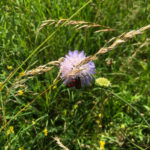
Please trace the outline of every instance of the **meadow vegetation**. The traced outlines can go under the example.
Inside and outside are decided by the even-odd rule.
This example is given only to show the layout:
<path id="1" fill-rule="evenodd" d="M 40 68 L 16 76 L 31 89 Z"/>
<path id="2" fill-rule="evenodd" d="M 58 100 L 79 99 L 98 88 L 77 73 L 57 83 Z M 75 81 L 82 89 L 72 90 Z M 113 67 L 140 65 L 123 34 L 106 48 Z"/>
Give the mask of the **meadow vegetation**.
<path id="1" fill-rule="evenodd" d="M 0 105 L 0 150 L 57 150 L 61 149 L 68 150 L 133 150 L 146 150 L 150 149 L 150 51 L 150 0 L 144 0 L 64 0 L 0 0 Z M 87 56 L 95 56 L 90 58 L 94 61 L 96 68 L 96 72 L 93 83 L 88 87 L 77 89 L 67 88 L 63 83 L 59 76 L 59 63 L 64 60 L 62 59 L 70 50 L 84 50 Z M 107 50 L 102 48 L 108 48 Z"/>

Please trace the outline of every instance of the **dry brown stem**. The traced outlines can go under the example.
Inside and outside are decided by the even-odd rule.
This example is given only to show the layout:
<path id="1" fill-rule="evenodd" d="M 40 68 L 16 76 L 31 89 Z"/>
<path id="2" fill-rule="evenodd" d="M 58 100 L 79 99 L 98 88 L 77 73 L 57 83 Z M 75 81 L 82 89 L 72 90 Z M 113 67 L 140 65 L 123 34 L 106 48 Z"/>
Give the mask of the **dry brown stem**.
<path id="1" fill-rule="evenodd" d="M 44 65 L 38 66 L 37 68 L 27 71 L 22 74 L 22 76 L 26 76 L 33 75 L 31 76 L 39 74 L 52 70 L 54 66 L 59 66 L 59 64 L 65 59 L 63 57 L 61 58 L 56 61 L 52 61 Z"/>
<path id="2" fill-rule="evenodd" d="M 84 28 L 89 28 L 102 27 L 106 29 L 96 31 L 95 33 L 98 32 L 96 33 L 100 32 L 105 31 L 103 32 L 114 31 L 114 29 L 112 29 L 109 27 L 107 27 L 99 24 L 83 21 L 82 21 L 71 20 L 64 25 L 67 26 L 73 25 L 75 29 L 79 29 L 77 30 Z M 68 20 L 66 19 L 62 19 L 58 20 L 47 20 L 43 21 L 43 22 L 39 28 L 37 32 L 37 33 L 41 31 L 45 26 L 50 25 L 48 26 L 55 24 L 55 27 L 57 27 L 62 24 L 66 21 Z"/>
<path id="3" fill-rule="evenodd" d="M 74 76 L 77 71 L 78 70 L 80 71 L 78 68 L 83 65 L 86 64 L 91 61 L 96 59 L 98 54 L 99 55 L 100 55 L 111 51 L 115 48 L 120 44 L 125 42 L 136 35 L 142 34 L 143 32 L 144 31 L 150 29 L 150 25 L 148 25 L 146 26 L 141 28 L 137 30 L 133 30 L 127 33 L 122 34 L 116 38 L 116 39 L 113 43 L 113 44 L 107 47 L 103 47 L 96 53 L 92 56 L 90 56 L 86 58 L 77 65 L 72 71 L 67 74 L 67 75 L 69 74 L 73 74 L 74 72 Z"/>
<path id="4" fill-rule="evenodd" d="M 52 138 L 56 141 L 59 146 L 65 150 L 69 150 L 70 149 L 63 145 L 63 144 L 58 137 L 57 137 Z"/>

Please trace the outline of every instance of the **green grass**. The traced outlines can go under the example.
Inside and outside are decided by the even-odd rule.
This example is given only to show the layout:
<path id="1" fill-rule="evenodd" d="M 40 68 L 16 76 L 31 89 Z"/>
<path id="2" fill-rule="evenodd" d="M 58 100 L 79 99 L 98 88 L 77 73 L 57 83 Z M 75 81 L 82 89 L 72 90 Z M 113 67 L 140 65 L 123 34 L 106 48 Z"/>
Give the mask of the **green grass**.
<path id="1" fill-rule="evenodd" d="M 100 145 L 99 141 L 105 141 L 105 149 L 120 150 L 133 149 L 144 149 L 148 150 L 150 147 L 150 94 L 150 80 L 149 82 L 150 74 L 150 31 L 148 30 L 142 34 L 136 36 L 116 48 L 107 54 L 101 55 L 94 61 L 96 66 L 96 74 L 93 78 L 104 77 L 111 81 L 111 87 L 107 88 L 100 87 L 95 84 L 88 87 L 77 90 L 67 89 L 60 80 L 56 85 L 55 89 L 49 88 L 52 84 L 58 73 L 58 69 L 56 66 L 52 71 L 48 71 L 39 75 L 34 75 L 33 78 L 24 77 L 20 78 L 18 73 L 32 69 L 58 59 L 68 53 L 68 50 L 84 50 L 87 55 L 92 55 L 97 52 L 100 48 L 109 45 L 108 41 L 112 38 L 132 30 L 136 30 L 149 24 L 150 20 L 150 2 L 147 0 L 107 0 L 103 1 L 95 0 L 88 4 L 88 1 L 70 0 L 52 0 L 47 0 L 43 1 L 39 0 L 16 0 L 10 1 L 0 0 L 0 49 L 1 53 L 0 58 L 0 83 L 7 81 L 0 94 L 0 117 L 3 123 L 0 122 L 0 149 L 6 149 L 15 150 L 22 147 L 26 150 L 38 149 L 39 150 L 57 150 L 62 149 L 53 138 L 57 136 L 63 144 L 71 150 L 96 150 L 100 149 Z M 83 28 L 78 30 L 72 25 L 67 26 L 63 25 L 56 27 L 54 25 L 46 26 L 38 33 L 36 33 L 43 21 L 50 19 L 58 20 L 61 19 L 69 19 L 79 21 L 85 21 L 102 25 L 115 29 L 114 31 L 94 33 L 102 28 L 102 27 Z M 28 79 L 19 87 L 15 88 L 16 82 L 23 79 Z M 46 127 L 48 134 L 46 137 L 43 131 Z M 23 95 L 18 95 L 19 90 L 23 90 Z M 9 129 L 12 125 L 14 128 L 14 133 Z M 9 76 L 11 72 L 16 69 L 15 73 Z M 8 66 L 13 66 L 12 70 L 8 69 Z M 98 114 L 102 115 L 101 119 Z M 108 61 L 111 62 L 109 66 Z"/>

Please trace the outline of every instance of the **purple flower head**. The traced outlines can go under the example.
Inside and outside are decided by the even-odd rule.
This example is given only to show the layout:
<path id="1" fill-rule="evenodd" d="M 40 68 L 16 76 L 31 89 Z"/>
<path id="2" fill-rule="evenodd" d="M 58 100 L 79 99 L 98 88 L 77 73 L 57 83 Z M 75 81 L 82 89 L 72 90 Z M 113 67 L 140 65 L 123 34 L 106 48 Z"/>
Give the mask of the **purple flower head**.
<path id="1" fill-rule="evenodd" d="M 61 78 L 63 81 L 63 83 L 67 85 L 71 83 L 71 82 L 75 82 L 76 79 L 80 79 L 81 87 L 85 86 L 89 86 L 90 84 L 90 83 L 93 79 L 92 75 L 95 74 L 95 64 L 91 61 L 85 64 L 81 65 L 79 65 L 81 61 L 83 61 L 86 57 L 84 53 L 84 51 L 78 52 L 80 51 L 74 50 L 76 51 L 69 51 L 69 52 L 65 57 L 64 61 L 60 64 L 61 72 L 62 70 Z"/>

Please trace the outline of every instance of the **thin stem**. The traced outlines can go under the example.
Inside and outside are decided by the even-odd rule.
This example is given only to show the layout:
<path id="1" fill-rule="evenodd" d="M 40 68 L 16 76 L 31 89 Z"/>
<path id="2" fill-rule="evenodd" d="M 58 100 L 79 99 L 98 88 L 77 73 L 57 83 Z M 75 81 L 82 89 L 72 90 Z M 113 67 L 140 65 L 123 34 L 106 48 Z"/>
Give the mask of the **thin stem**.
<path id="1" fill-rule="evenodd" d="M 128 138 L 122 130 L 119 131 L 121 131 L 123 136 L 133 145 L 139 149 L 142 150 L 146 150 L 144 149 L 133 142 Z"/>

